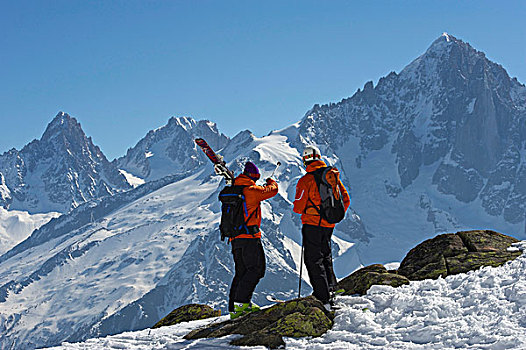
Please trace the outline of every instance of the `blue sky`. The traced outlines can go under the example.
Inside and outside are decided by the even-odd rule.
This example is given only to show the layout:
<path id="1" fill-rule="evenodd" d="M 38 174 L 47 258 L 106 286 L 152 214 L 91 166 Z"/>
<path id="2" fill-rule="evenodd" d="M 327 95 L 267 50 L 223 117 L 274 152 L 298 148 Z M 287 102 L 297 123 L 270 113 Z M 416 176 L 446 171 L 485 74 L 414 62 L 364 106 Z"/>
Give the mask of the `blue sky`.
<path id="1" fill-rule="evenodd" d="M 447 32 L 485 52 L 489 58 L 503 65 L 510 75 L 526 84 L 526 1 L 226 1 L 213 0 L 173 1 L 93 1 L 59 0 L 50 1 L 0 0 L 0 154 L 13 147 L 19 149 L 33 139 L 40 137 L 49 121 L 61 110 L 79 119 L 86 132 L 111 160 L 122 155 L 150 130 L 164 125 L 171 116 L 187 116 L 215 121 L 222 132 L 231 136 L 244 129 L 251 129 L 258 137 L 296 122 L 316 103 L 336 102 L 350 96 L 368 80 L 376 81 L 393 70 L 398 72 L 419 55 L 443 32 Z"/>

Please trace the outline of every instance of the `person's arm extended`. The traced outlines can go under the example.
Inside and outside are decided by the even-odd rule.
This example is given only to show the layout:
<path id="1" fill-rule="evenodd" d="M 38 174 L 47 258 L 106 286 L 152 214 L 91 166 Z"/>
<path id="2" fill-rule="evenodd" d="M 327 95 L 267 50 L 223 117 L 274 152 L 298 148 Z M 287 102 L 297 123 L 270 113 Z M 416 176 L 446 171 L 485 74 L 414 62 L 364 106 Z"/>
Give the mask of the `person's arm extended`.
<path id="1" fill-rule="evenodd" d="M 278 186 L 277 182 L 269 178 L 268 180 L 267 178 L 267 185 L 265 186 L 257 186 L 259 185 L 252 186 L 247 189 L 250 193 L 253 198 L 258 201 L 262 201 L 273 197 L 278 193 Z"/>

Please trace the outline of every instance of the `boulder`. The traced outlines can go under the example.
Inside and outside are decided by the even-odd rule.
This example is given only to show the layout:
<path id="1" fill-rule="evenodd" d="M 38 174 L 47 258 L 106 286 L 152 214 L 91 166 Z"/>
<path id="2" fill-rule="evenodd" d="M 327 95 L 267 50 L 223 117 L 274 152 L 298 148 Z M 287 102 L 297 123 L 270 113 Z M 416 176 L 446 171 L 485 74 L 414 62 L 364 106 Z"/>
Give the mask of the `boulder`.
<path id="1" fill-rule="evenodd" d="M 445 277 L 449 275 L 467 272 L 485 266 L 499 266 L 519 256 L 522 252 L 508 252 L 507 248 L 519 240 L 512 237 L 488 230 L 475 230 L 473 231 L 464 231 L 453 234 L 443 234 L 423 242 L 409 252 L 403 260 L 398 270 L 398 274 L 402 275 L 411 280 L 435 279 L 439 277 Z"/>
<path id="2" fill-rule="evenodd" d="M 389 271 L 381 264 L 375 264 L 360 269 L 338 282 L 338 287 L 345 290 L 344 295 L 348 295 L 357 294 L 364 295 L 372 285 L 389 285 L 395 287 L 409 283 L 409 280 L 405 277 Z"/>
<path id="3" fill-rule="evenodd" d="M 472 231 L 466 231 L 458 232 L 457 235 L 459 235 L 463 242 L 470 252 L 487 252 L 504 251 L 514 243 L 518 242 L 518 240 L 512 237 L 496 232 L 489 230 L 474 230 Z"/>
<path id="4" fill-rule="evenodd" d="M 449 275 L 464 273 L 477 269 L 483 266 L 491 266 L 496 267 L 502 265 L 508 261 L 512 260 L 521 255 L 521 252 L 515 252 L 499 251 L 497 252 L 475 252 L 465 253 L 457 256 L 446 258 L 449 271 L 448 272 Z"/>
<path id="5" fill-rule="evenodd" d="M 462 239 L 456 234 L 442 234 L 432 239 L 426 240 L 410 251 L 403 260 L 398 270 L 399 274 L 405 276 L 411 280 L 420 280 L 430 278 L 435 279 L 441 276 L 443 277 L 447 276 L 447 267 L 444 257 L 449 257 L 468 252 L 468 250 L 464 245 Z"/>
<path id="6" fill-rule="evenodd" d="M 184 339 L 194 339 L 216 337 L 221 337 L 233 334 L 238 334 L 242 336 L 232 341 L 232 345 L 241 346 L 266 346 L 272 348 L 276 348 L 284 345 L 283 336 L 292 337 L 320 336 L 333 326 L 333 314 L 325 310 L 321 302 L 311 296 L 276 304 L 269 308 L 254 312 L 240 318 L 210 325 L 203 328 L 194 330 L 186 335 Z"/>
<path id="7" fill-rule="evenodd" d="M 216 317 L 221 315 L 221 310 L 215 310 L 207 305 L 197 304 L 188 304 L 180 307 L 174 310 L 169 314 L 158 322 L 151 328 L 156 328 L 178 324 L 178 323 L 204 319 L 212 317 Z"/>

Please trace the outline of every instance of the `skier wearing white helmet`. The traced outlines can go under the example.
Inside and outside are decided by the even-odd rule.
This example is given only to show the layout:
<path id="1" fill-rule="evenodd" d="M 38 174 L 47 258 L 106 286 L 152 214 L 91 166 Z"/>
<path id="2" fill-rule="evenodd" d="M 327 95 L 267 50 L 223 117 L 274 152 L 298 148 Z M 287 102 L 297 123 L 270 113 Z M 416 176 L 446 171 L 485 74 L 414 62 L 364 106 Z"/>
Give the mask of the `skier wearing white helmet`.
<path id="1" fill-rule="evenodd" d="M 351 202 L 349 195 L 339 178 L 339 173 L 336 168 L 327 166 L 325 162 L 321 160 L 321 153 L 317 147 L 309 144 L 302 153 L 302 159 L 307 172 L 298 182 L 296 189 L 296 195 L 293 211 L 301 215 L 303 244 L 305 263 L 313 290 L 313 295 L 323 303 L 326 308 L 330 310 L 331 292 L 335 292 L 337 283 L 333 268 L 331 249 L 331 239 L 335 224 L 343 219 L 345 213 Z"/>

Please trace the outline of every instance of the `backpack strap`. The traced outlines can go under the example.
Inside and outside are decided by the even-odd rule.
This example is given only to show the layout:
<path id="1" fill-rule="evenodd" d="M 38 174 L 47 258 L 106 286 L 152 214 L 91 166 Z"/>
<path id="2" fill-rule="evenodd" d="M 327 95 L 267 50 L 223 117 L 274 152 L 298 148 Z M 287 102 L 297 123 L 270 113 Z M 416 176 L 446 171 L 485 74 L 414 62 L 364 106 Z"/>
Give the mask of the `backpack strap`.
<path id="1" fill-rule="evenodd" d="M 319 187 L 321 180 L 321 174 L 324 172 L 327 167 L 321 167 L 307 174 L 311 174 L 314 178 L 318 190 L 319 192 Z M 320 218 L 318 225 L 319 226 L 321 226 L 322 219 L 321 210 L 318 206 L 317 207 L 309 196 L 308 201 L 312 204 L 311 206 L 307 206 L 304 211 L 305 211 L 309 208 L 313 208 L 317 211 Z"/>
<path id="2" fill-rule="evenodd" d="M 254 236 L 259 232 L 259 226 L 255 225 L 252 225 L 248 226 L 247 224 L 255 213 L 259 210 L 258 209 L 257 207 L 247 218 L 244 223 L 245 229 L 246 227 L 247 234 L 250 234 Z M 246 212 L 248 216 L 248 209 L 246 203 L 246 197 L 243 192 L 244 203 L 243 203 L 245 211 Z M 248 186 L 243 186 L 243 191 L 246 187 Z"/>

